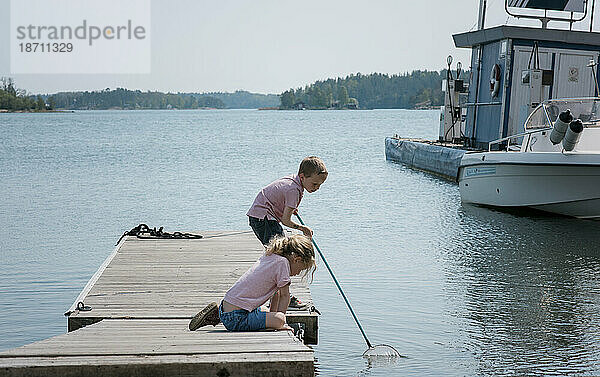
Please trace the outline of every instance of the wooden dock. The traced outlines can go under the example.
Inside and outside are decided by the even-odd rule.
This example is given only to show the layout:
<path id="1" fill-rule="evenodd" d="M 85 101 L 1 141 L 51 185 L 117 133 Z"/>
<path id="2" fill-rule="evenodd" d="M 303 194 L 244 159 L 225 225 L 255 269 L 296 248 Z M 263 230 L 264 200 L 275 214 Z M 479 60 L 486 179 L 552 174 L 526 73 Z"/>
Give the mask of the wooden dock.
<path id="1" fill-rule="evenodd" d="M 227 332 L 222 325 L 205 327 L 193 333 L 186 328 L 191 317 L 211 301 L 219 301 L 230 286 L 253 264 L 263 251 L 263 247 L 251 232 L 231 231 L 198 232 L 203 235 L 203 239 L 140 239 L 130 236 L 124 238 L 90 280 L 68 312 L 68 333 L 0 353 L 0 374 L 12 376 L 78 376 L 82 375 L 119 376 L 187 375 L 204 376 L 254 375 L 291 376 L 314 376 L 314 351 L 287 331 L 273 332 L 268 331 L 236 333 Z M 288 323 L 304 323 L 304 343 L 316 344 L 318 337 L 318 314 L 303 310 L 287 312 Z M 293 277 L 291 290 L 301 301 L 312 302 L 308 285 Z M 92 308 L 88 311 L 77 310 L 79 301 Z"/>

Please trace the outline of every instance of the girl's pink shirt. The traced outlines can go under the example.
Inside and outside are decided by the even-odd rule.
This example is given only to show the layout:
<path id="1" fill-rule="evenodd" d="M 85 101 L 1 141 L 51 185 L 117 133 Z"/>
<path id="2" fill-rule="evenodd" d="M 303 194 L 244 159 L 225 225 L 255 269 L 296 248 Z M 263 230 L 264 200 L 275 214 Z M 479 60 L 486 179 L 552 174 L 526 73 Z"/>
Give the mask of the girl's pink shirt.
<path id="1" fill-rule="evenodd" d="M 275 254 L 263 255 L 250 269 L 246 271 L 228 291 L 223 299 L 229 303 L 249 311 L 251 311 L 262 305 L 273 296 L 277 289 L 285 286 L 291 282 L 290 275 L 290 265 L 288 259 L 282 256 Z"/>

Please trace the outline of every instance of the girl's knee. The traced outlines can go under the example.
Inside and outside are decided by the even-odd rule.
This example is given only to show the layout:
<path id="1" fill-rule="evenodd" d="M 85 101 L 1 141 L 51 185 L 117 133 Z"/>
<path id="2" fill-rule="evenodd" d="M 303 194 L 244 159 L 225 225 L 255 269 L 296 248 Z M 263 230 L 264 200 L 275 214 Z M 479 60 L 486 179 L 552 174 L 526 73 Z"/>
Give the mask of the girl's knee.
<path id="1" fill-rule="evenodd" d="M 283 327 L 286 322 L 286 317 L 284 313 L 280 312 L 275 312 L 277 313 L 267 313 L 266 323 L 266 327 L 268 328 L 272 328 L 279 329 Z"/>
<path id="2" fill-rule="evenodd" d="M 280 312 L 276 312 L 275 315 L 276 318 L 280 321 L 282 326 L 286 323 L 286 317 L 284 313 Z"/>

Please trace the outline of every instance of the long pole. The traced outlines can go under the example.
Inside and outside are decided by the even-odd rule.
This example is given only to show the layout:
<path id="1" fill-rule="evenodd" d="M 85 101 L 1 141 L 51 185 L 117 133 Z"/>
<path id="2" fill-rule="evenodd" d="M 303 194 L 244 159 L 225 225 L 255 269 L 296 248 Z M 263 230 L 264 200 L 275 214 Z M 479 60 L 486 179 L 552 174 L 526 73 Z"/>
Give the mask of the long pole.
<path id="1" fill-rule="evenodd" d="M 595 0 L 592 0 L 591 18 L 590 21 L 590 32 L 592 32 L 593 26 L 594 12 L 595 4 Z"/>
<path id="2" fill-rule="evenodd" d="M 596 88 L 595 96 L 600 96 L 600 89 L 596 75 L 597 63 L 593 62 L 596 63 L 591 66 L 591 67 L 594 80 L 595 84 L 595 90 Z"/>
<path id="3" fill-rule="evenodd" d="M 312 242 L 319 254 L 336 285 L 344 300 L 352 315 L 364 338 L 369 348 L 373 348 L 364 331 L 348 300 L 336 278 L 334 275 L 332 270 L 326 260 L 323 254 L 313 238 Z M 296 216 L 302 225 L 306 225 L 297 213 Z"/>
<path id="4" fill-rule="evenodd" d="M 478 19 L 478 30 L 480 30 L 484 29 L 485 21 L 486 10 L 487 0 L 480 0 L 479 10 Z"/>

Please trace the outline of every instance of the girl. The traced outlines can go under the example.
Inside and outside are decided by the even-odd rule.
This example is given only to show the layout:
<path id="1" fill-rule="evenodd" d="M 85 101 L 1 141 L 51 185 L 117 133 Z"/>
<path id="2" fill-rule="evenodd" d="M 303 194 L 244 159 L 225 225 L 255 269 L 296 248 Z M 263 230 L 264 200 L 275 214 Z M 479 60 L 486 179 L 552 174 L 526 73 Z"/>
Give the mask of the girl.
<path id="1" fill-rule="evenodd" d="M 305 270 L 304 277 L 312 270 L 311 279 L 314 274 L 315 264 L 314 250 L 310 239 L 302 235 L 294 235 L 287 237 L 274 237 L 267 246 L 265 253 L 249 270 L 245 272 L 227 292 L 218 309 L 216 302 L 211 303 L 196 315 L 189 324 L 189 329 L 193 331 L 209 324 L 215 326 L 221 321 L 228 331 L 254 331 L 264 329 L 291 329 L 286 323 L 285 313 L 290 302 L 289 286 L 291 281 L 289 276 L 294 276 Z M 269 312 L 261 311 L 259 307 L 272 297 Z"/>

